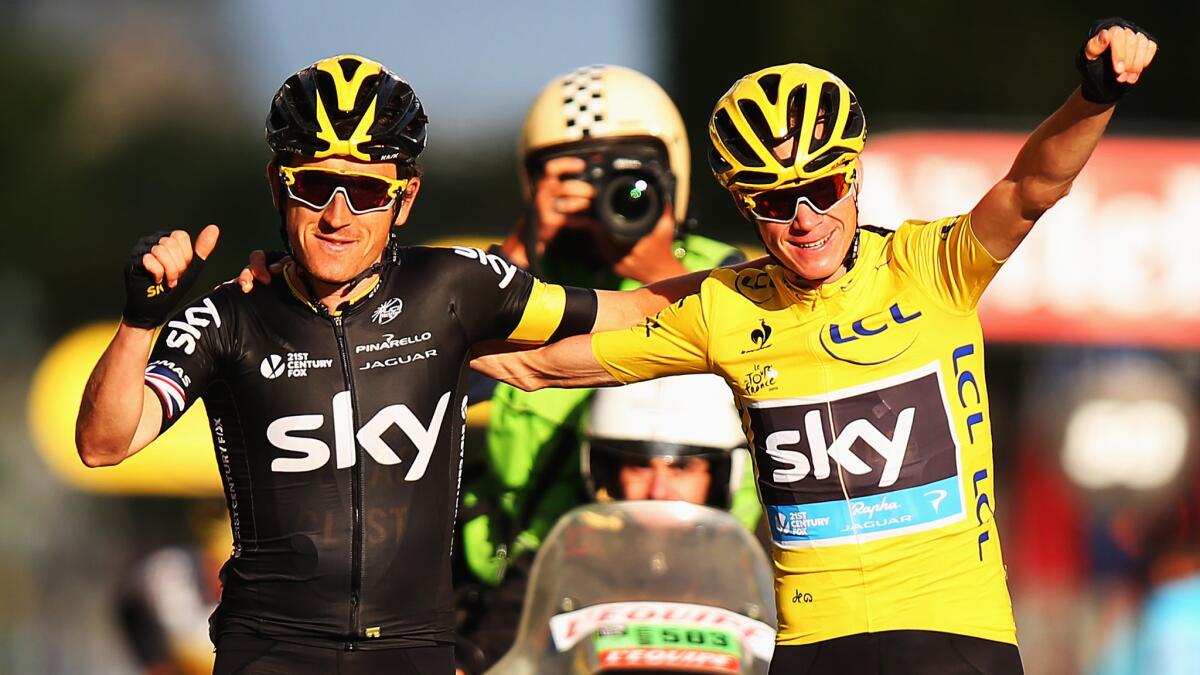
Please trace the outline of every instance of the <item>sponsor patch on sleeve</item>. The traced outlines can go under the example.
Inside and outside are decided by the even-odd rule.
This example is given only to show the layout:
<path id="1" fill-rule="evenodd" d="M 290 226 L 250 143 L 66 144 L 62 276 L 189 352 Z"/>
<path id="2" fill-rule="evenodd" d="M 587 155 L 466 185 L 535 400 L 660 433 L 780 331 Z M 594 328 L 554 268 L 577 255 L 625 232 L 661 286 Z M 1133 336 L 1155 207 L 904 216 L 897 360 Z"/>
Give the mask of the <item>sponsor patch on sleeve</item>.
<path id="1" fill-rule="evenodd" d="M 178 415 L 182 413 L 186 406 L 186 388 L 190 383 L 190 379 L 180 368 L 170 361 L 156 361 L 149 364 L 145 371 L 144 380 L 145 384 L 155 391 L 163 406 L 163 410 L 168 419 L 173 419 Z"/>

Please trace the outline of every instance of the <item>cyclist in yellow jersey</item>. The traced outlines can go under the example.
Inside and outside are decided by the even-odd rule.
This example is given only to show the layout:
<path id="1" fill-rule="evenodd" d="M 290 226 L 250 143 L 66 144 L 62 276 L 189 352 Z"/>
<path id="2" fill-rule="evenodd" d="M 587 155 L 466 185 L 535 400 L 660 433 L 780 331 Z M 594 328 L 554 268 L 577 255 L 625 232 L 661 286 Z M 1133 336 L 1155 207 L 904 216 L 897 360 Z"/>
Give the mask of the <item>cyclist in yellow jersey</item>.
<path id="1" fill-rule="evenodd" d="M 1008 172 L 969 213 L 930 222 L 907 221 L 894 231 L 859 225 L 856 199 L 866 125 L 858 102 L 846 84 L 827 71 L 800 63 L 768 68 L 741 79 L 718 101 L 710 122 L 710 162 L 716 176 L 757 230 L 773 260 L 711 273 L 698 290 L 631 329 L 571 339 L 541 350 L 475 360 L 475 366 L 520 387 L 612 385 L 683 373 L 710 372 L 722 375 L 735 393 L 755 458 L 758 487 L 771 526 L 780 630 L 771 673 L 1019 673 L 1022 669 L 997 532 L 990 418 L 984 376 L 983 341 L 975 306 L 989 282 L 1042 214 L 1066 194 L 1103 134 L 1117 98 L 1137 81 L 1158 48 L 1152 38 L 1127 20 L 1111 19 L 1095 23 L 1077 58 L 1083 85 L 1029 137 Z"/>

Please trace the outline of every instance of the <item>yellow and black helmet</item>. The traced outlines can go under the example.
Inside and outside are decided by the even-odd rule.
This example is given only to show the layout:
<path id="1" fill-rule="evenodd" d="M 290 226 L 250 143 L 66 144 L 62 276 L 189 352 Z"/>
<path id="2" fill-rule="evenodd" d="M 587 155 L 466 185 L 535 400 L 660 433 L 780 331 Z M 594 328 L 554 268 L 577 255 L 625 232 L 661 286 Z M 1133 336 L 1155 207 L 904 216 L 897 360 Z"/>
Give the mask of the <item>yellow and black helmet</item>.
<path id="1" fill-rule="evenodd" d="M 412 164 L 425 146 L 427 118 L 421 103 L 408 83 L 377 62 L 355 55 L 339 55 L 324 59 L 290 76 L 275 94 L 266 122 L 266 135 L 269 146 L 277 153 L 293 153 L 317 159 L 333 156 L 346 157 L 364 161 L 389 161 L 405 164 Z"/>
<path id="2" fill-rule="evenodd" d="M 614 65 L 596 65 L 581 68 L 553 80 L 544 87 L 535 99 L 526 115 L 518 145 L 518 155 L 523 186 L 529 196 L 529 156 L 542 151 L 579 143 L 626 138 L 648 138 L 664 145 L 674 182 L 673 207 L 677 223 L 682 223 L 686 215 L 689 195 L 690 155 L 686 132 L 679 112 L 665 91 L 652 79 L 634 70 Z"/>
<path id="3" fill-rule="evenodd" d="M 855 95 L 843 81 L 828 71 L 805 64 L 788 64 L 764 69 L 739 79 L 717 102 L 709 124 L 710 149 L 709 161 L 715 177 L 727 189 L 746 192 L 757 192 L 801 183 L 840 171 L 850 171 L 864 144 L 866 133 L 865 119 Z M 791 138 L 795 141 L 789 155 L 781 160 L 774 151 Z"/>

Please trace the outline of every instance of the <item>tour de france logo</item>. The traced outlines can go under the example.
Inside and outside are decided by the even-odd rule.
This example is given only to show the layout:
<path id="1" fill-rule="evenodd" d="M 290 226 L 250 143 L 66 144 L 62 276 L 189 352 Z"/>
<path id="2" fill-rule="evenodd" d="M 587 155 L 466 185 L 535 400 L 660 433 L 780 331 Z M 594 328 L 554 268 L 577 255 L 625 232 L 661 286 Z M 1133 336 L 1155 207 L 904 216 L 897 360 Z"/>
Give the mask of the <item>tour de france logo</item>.
<path id="1" fill-rule="evenodd" d="M 764 365 L 755 364 L 751 372 L 744 377 L 743 388 L 747 395 L 753 395 L 763 390 L 776 388 L 776 384 L 779 376 L 777 369 L 772 365 L 768 364 Z"/>

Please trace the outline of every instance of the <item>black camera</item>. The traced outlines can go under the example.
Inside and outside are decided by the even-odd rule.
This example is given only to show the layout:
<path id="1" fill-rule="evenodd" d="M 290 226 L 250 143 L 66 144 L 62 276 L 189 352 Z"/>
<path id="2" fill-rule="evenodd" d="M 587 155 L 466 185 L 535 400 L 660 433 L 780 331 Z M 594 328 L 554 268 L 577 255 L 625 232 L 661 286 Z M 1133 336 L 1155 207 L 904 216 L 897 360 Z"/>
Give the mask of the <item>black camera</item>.
<path id="1" fill-rule="evenodd" d="M 610 141 L 590 146 L 576 146 L 540 154 L 536 159 L 539 167 L 547 160 L 564 156 L 580 157 L 586 161 L 586 168 L 577 178 L 593 185 L 597 190 L 592 206 L 592 215 L 615 241 L 631 244 L 652 232 L 674 192 L 674 180 L 665 148 L 660 143 L 626 142 L 615 143 Z"/>

